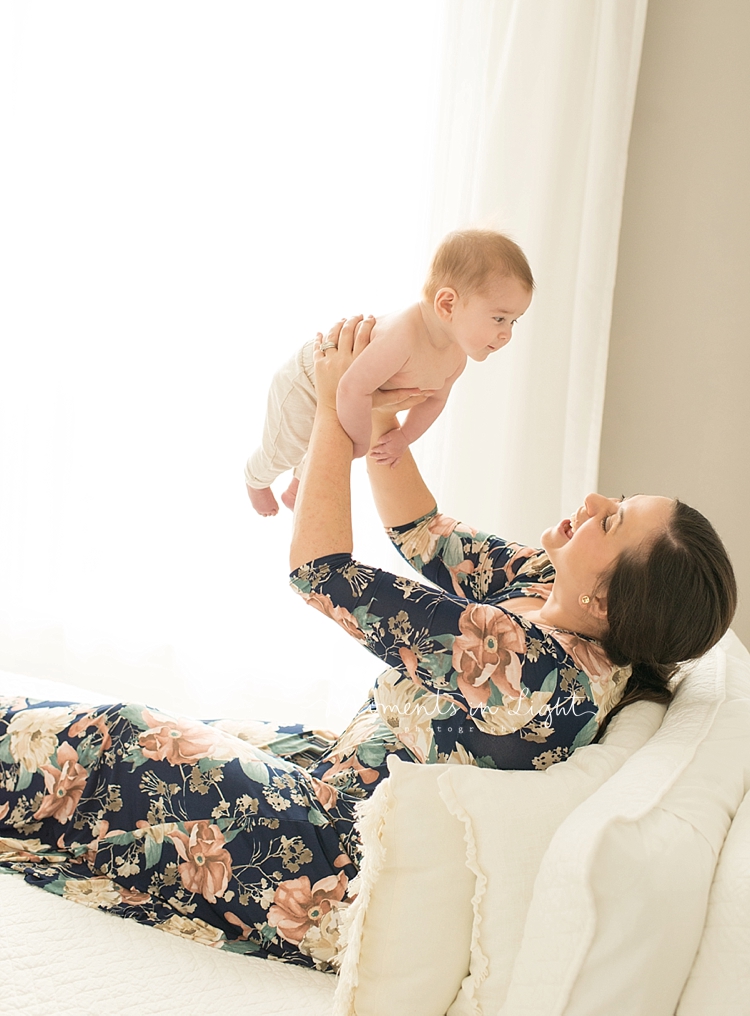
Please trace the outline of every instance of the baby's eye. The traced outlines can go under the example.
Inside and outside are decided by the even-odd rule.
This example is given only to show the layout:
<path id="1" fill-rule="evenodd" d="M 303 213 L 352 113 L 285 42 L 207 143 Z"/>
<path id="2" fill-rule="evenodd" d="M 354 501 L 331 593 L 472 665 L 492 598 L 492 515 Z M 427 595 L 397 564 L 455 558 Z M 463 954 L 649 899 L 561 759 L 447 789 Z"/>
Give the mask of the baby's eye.
<path id="1" fill-rule="evenodd" d="M 494 317 L 494 319 L 497 323 L 501 323 L 505 321 L 505 317 L 501 316 L 499 317 Z"/>

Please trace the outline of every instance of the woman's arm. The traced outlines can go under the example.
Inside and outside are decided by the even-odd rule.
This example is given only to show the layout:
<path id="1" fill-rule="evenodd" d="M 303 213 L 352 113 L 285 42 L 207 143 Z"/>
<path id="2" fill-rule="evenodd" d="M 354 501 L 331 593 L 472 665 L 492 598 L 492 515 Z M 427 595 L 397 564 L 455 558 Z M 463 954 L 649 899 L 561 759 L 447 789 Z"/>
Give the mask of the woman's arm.
<path id="1" fill-rule="evenodd" d="M 510 582 L 522 576 L 528 581 L 551 581 L 551 567 L 546 557 L 534 548 L 524 547 L 472 529 L 451 518 L 436 513 L 436 502 L 423 480 L 410 451 L 406 450 L 396 466 L 384 465 L 368 455 L 367 462 L 374 498 L 382 521 L 389 530 L 389 536 L 398 550 L 415 569 L 442 588 L 457 595 L 479 602 L 498 595 Z M 373 413 L 373 445 L 398 424 L 393 413 Z"/>
<path id="2" fill-rule="evenodd" d="M 317 398 L 317 408 L 303 475 L 295 504 L 293 534 L 290 549 L 290 568 L 295 569 L 305 563 L 330 554 L 351 553 L 352 547 L 350 476 L 353 451 L 352 441 L 340 425 L 336 408 L 336 390 L 340 379 L 364 341 L 363 332 L 357 346 L 357 335 L 362 317 L 337 323 L 328 333 L 325 341 L 336 346 L 322 352 L 323 338 L 319 333 L 316 339 L 314 356 Z"/>
<path id="3" fill-rule="evenodd" d="M 372 317 L 365 320 L 361 316 L 338 322 L 327 334 L 324 342 L 321 333 L 316 338 L 314 357 L 317 399 L 316 415 L 307 454 L 304 472 L 295 504 L 293 535 L 290 550 L 290 566 L 293 570 L 308 562 L 330 554 L 351 554 L 352 548 L 350 477 L 353 448 L 352 442 L 339 421 L 336 405 L 338 384 L 347 370 L 367 345 L 375 321 Z M 375 393 L 375 401 L 389 401 L 393 414 L 394 404 L 406 408 L 421 400 L 415 390 L 404 389 Z M 327 349 L 320 348 L 328 343 L 333 344 Z"/>
<path id="4" fill-rule="evenodd" d="M 374 500 L 382 522 L 387 528 L 407 524 L 434 510 L 437 503 L 426 485 L 408 448 L 395 466 L 383 464 L 368 456 L 367 464 Z M 373 418 L 372 445 L 376 445 L 381 437 L 399 426 L 395 413 L 375 412 Z"/>

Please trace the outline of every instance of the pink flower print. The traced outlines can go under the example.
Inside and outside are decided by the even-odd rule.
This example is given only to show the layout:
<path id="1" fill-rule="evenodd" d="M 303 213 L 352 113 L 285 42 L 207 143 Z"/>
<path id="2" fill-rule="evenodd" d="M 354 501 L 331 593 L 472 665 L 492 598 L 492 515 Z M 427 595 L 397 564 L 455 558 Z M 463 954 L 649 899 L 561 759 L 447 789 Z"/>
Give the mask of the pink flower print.
<path id="1" fill-rule="evenodd" d="M 246 941 L 253 932 L 253 928 L 248 925 L 244 922 L 236 915 L 230 911 L 225 911 L 223 915 L 227 921 L 241 929 L 242 933 L 238 940 L 241 941 Z"/>
<path id="2" fill-rule="evenodd" d="M 297 945 L 301 942 L 308 930 L 314 925 L 319 925 L 321 920 L 332 908 L 333 904 L 342 900 L 349 880 L 342 871 L 338 876 L 332 875 L 321 879 L 312 886 L 307 876 L 280 883 L 276 890 L 273 903 L 268 912 L 268 923 L 276 928 L 282 939 Z"/>
<path id="3" fill-rule="evenodd" d="M 555 638 L 570 655 L 579 669 L 584 671 L 588 676 L 592 696 L 600 718 L 614 707 L 623 695 L 632 670 L 631 666 L 620 667 L 613 665 L 603 648 L 597 643 L 588 641 L 566 632 L 555 631 Z"/>
<path id="4" fill-rule="evenodd" d="M 10 810 L 10 806 L 8 802 L 6 802 L 2 805 L 0 805 L 0 820 L 6 817 Z"/>
<path id="5" fill-rule="evenodd" d="M 361 642 L 366 642 L 366 635 L 361 629 L 356 619 L 346 608 L 338 606 L 334 607 L 330 597 L 326 594 L 310 593 L 305 596 L 305 601 L 338 623 L 347 633 Z"/>
<path id="6" fill-rule="evenodd" d="M 415 684 L 424 685 L 417 673 L 417 669 L 419 660 L 417 655 L 411 648 L 405 647 L 400 647 L 398 651 L 399 655 L 408 675 Z"/>
<path id="7" fill-rule="evenodd" d="M 185 823 L 187 834 L 175 830 L 169 834 L 183 863 L 178 866 L 182 883 L 189 892 L 198 893 L 211 903 L 216 903 L 216 897 L 223 894 L 227 887 L 232 872 L 231 855 L 224 847 L 225 839 L 221 829 L 205 820 L 198 820 Z"/>
<path id="8" fill-rule="evenodd" d="M 555 638 L 575 662 L 577 668 L 585 672 L 589 678 L 599 681 L 609 680 L 615 668 L 604 650 L 598 643 L 592 642 L 569 633 L 560 631 L 554 631 Z"/>
<path id="9" fill-rule="evenodd" d="M 140 905 L 151 902 L 151 897 L 149 894 L 130 888 L 117 887 L 121 897 L 121 902 L 128 905 Z"/>
<path id="10" fill-rule="evenodd" d="M 333 786 L 313 777 L 312 780 L 314 795 L 324 809 L 329 810 L 336 805 L 338 797 L 338 792 Z"/>
<path id="11" fill-rule="evenodd" d="M 150 712 L 145 708 L 142 714 L 145 722 L 149 724 L 149 729 L 139 735 L 138 742 L 145 757 L 159 761 L 166 760 L 170 765 L 193 764 L 202 758 L 211 757 L 212 750 L 218 746 L 220 735 L 212 728 L 198 722 L 186 719 L 175 719 Z"/>
<path id="12" fill-rule="evenodd" d="M 109 830 L 109 825 L 108 821 L 104 819 L 100 819 L 93 831 L 95 832 L 95 837 L 90 842 L 84 856 L 84 860 L 93 871 L 95 867 L 95 862 L 98 851 L 100 839 L 105 838 Z M 64 843 L 57 842 L 59 847 L 64 848 Z"/>
<path id="13" fill-rule="evenodd" d="M 64 742 L 58 747 L 57 760 L 62 765 L 59 769 L 51 765 L 44 765 L 40 767 L 44 774 L 45 787 L 47 792 L 40 806 L 34 814 L 34 818 L 41 819 L 52 816 L 63 824 L 69 821 L 82 795 L 88 776 L 87 770 L 79 764 L 77 751 L 68 742 Z"/>
<path id="14" fill-rule="evenodd" d="M 78 737 L 83 735 L 89 726 L 93 726 L 99 730 L 102 740 L 99 750 L 101 754 L 111 746 L 112 742 L 108 727 L 105 719 L 103 715 L 94 716 L 90 714 L 86 714 L 77 720 L 70 728 L 70 735 Z"/>
<path id="15" fill-rule="evenodd" d="M 467 607 L 459 619 L 459 627 L 462 633 L 454 641 L 452 655 L 453 668 L 458 672 L 458 685 L 471 707 L 484 705 L 490 697 L 490 681 L 505 695 L 516 698 L 520 695 L 521 666 L 518 654 L 525 652 L 525 640 L 523 631 L 513 618 L 497 608 L 486 605 L 476 604 Z"/>
<path id="16" fill-rule="evenodd" d="M 445 537 L 450 536 L 459 524 L 456 520 L 444 514 L 438 513 L 429 521 L 428 528 L 431 533 L 438 537 Z M 474 532 L 464 527 L 462 531 Z"/>

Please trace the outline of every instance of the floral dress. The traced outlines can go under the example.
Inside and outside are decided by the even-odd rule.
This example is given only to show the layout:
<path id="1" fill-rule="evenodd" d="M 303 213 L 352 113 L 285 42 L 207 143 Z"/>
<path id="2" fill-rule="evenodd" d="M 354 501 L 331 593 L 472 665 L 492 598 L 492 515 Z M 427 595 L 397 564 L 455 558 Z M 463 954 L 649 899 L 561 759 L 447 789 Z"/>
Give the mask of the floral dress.
<path id="1" fill-rule="evenodd" d="M 276 958 L 323 969 L 338 965 L 338 928 L 360 860 L 354 809 L 386 775 L 389 754 L 418 763 L 451 762 L 498 768 L 544 769 L 592 740 L 603 717 L 621 697 L 629 670 L 614 668 L 594 641 L 535 625 L 511 612 L 514 596 L 547 596 L 554 573 L 544 553 L 476 532 L 434 512 L 412 524 L 389 531 L 396 546 L 431 585 L 360 565 L 348 555 L 332 555 L 303 566 L 291 576 L 295 590 L 389 664 L 348 729 L 334 742 L 300 727 L 275 728 L 266 723 L 186 720 L 133 704 L 96 705 L 0 698 L 0 870 L 21 873 L 27 881 L 66 898 L 226 950 Z"/>
<path id="2" fill-rule="evenodd" d="M 365 704 L 315 772 L 324 781 L 351 794 L 365 795 L 388 772 L 384 761 L 389 752 L 418 763 L 461 763 L 493 768 L 543 770 L 594 739 L 603 718 L 621 698 L 631 667 L 615 668 L 595 640 L 534 623 L 511 611 L 514 597 L 548 597 L 555 572 L 545 552 L 478 532 L 434 511 L 413 523 L 387 531 L 404 558 L 434 586 L 363 566 L 344 554 L 326 556 L 293 572 L 293 583 L 302 596 L 391 666 L 377 680 Z"/>

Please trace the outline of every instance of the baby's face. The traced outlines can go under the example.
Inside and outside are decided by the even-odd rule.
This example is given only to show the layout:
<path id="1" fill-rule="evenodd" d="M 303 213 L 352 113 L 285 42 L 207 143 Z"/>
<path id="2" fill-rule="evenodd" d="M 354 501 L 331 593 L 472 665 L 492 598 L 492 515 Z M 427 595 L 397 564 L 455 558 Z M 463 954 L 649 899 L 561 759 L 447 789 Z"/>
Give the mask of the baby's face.
<path id="1" fill-rule="evenodd" d="M 513 326 L 517 320 L 529 307 L 532 294 L 516 277 L 499 277 L 480 293 L 472 294 L 464 300 L 459 299 L 453 311 L 451 321 L 455 341 L 472 360 L 483 361 L 492 353 L 506 345 L 511 339 Z"/>

